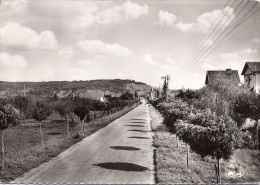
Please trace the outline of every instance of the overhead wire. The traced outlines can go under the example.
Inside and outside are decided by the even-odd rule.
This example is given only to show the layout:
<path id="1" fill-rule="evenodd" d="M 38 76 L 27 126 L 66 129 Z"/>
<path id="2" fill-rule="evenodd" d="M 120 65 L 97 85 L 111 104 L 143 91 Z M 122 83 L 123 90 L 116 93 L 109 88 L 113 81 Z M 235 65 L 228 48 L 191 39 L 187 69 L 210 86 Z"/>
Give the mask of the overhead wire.
<path id="1" fill-rule="evenodd" d="M 225 36 L 220 39 L 217 45 L 215 45 L 213 49 L 205 56 L 204 57 L 208 56 L 210 54 L 215 50 L 217 46 L 223 42 L 232 31 L 244 22 L 255 14 L 260 8 L 259 6 L 256 10 L 254 10 L 247 18 L 248 13 L 250 13 L 250 11 L 259 3 L 256 3 L 244 16 L 244 18 L 239 21 L 229 32 L 228 31 L 226 35 L 225 33 Z M 188 69 L 185 74 L 182 75 L 182 77 L 186 75 L 189 71 L 190 72 L 200 64 L 201 62 L 196 63 L 198 64 L 194 64 L 196 65 L 191 67 L 193 68 Z M 205 54 L 204 52 L 203 56 Z M 198 62 L 200 59 L 199 57 L 199 59 Z"/>
<path id="2" fill-rule="evenodd" d="M 188 58 L 186 63 L 185 63 L 180 67 L 183 67 L 197 52 L 198 51 L 200 50 L 201 46 L 203 46 L 204 39 L 205 41 L 206 41 L 210 35 L 212 33 L 213 33 L 216 27 L 218 27 L 218 26 L 223 19 L 234 4 L 237 1 L 235 0 L 234 1 L 224 15 L 223 16 L 223 12 L 231 0 L 228 0 L 226 4 L 224 6 L 222 12 L 221 10 L 214 22 L 208 29 L 201 40 L 199 42 L 197 50 L 196 48 L 195 48 L 192 53 Z M 218 19 L 222 14 L 222 18 L 218 21 L 220 22 L 216 23 Z M 212 30 L 210 34 L 210 31 L 212 27 L 213 29 L 214 30 Z M 205 39 L 206 35 L 208 37 Z M 213 27 L 215 24 L 215 27 L 214 28 Z"/>
<path id="3" fill-rule="evenodd" d="M 239 8 L 243 1 L 240 1 L 239 5 L 238 5 L 232 13 L 221 26 L 218 31 L 214 34 L 212 38 L 211 37 L 213 43 L 208 46 L 207 47 L 208 42 L 204 44 L 206 45 L 205 46 L 195 58 L 190 62 L 190 66 L 189 65 L 186 69 L 186 70 L 190 69 L 188 68 L 193 65 L 194 65 L 195 62 L 196 64 L 197 58 L 199 58 L 212 47 L 215 42 L 219 39 L 229 26 L 232 25 L 232 24 L 245 8 L 249 3 L 251 1 L 249 0 L 248 1 L 235 17 L 226 27 L 224 30 L 222 30 L 225 25 L 230 19 L 236 10 Z M 218 38 L 216 39 L 215 40 L 215 35 Z"/>

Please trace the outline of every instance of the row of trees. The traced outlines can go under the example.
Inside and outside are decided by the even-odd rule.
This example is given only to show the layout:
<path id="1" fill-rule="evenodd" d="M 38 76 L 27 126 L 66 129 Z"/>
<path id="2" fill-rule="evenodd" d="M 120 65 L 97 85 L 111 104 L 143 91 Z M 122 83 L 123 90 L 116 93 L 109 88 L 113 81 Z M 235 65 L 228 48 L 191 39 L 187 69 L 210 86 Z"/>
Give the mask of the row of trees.
<path id="1" fill-rule="evenodd" d="M 0 99 L 0 128 L 2 131 L 2 171 L 4 168 L 4 130 L 10 126 L 14 126 L 19 124 L 23 119 L 34 119 L 39 122 L 39 127 L 42 147 L 45 149 L 44 138 L 43 140 L 42 122 L 48 118 L 54 111 L 58 112 L 61 116 L 65 118 L 67 134 L 69 137 L 69 120 L 75 121 L 76 120 L 80 120 L 80 127 L 83 132 L 84 130 L 84 123 L 86 120 L 89 121 L 92 115 L 94 120 L 96 116 L 96 112 L 99 114 L 105 112 L 111 114 L 116 110 L 122 109 L 124 107 L 132 105 L 136 102 L 134 96 L 130 96 L 134 98 L 132 99 L 124 100 L 120 99 L 114 100 L 110 102 L 104 102 L 96 101 L 88 99 L 80 98 L 75 98 L 74 100 L 68 99 L 61 99 L 56 101 L 52 101 L 47 98 L 38 98 L 37 100 L 34 98 L 22 96 L 19 96 L 12 99 Z M 128 93 L 122 98 L 129 98 Z"/>
<path id="2" fill-rule="evenodd" d="M 218 116 L 209 110 L 203 111 L 197 110 L 199 109 L 192 108 L 186 103 L 180 100 L 174 100 L 176 101 L 165 103 L 167 102 L 163 102 L 156 104 L 152 103 L 159 111 L 163 113 L 164 117 L 164 123 L 170 128 L 172 132 L 176 133 L 176 136 L 180 138 L 185 142 L 186 142 L 191 149 L 202 157 L 209 156 L 217 160 L 216 169 L 217 180 L 219 183 L 221 179 L 220 172 L 220 159 L 227 159 L 231 157 L 236 148 L 238 148 L 241 142 L 241 137 L 240 132 L 236 124 L 230 117 L 224 116 Z M 187 167 L 188 165 L 188 157 L 187 158 Z M 188 151 L 187 156 L 189 156 Z"/>
<path id="3" fill-rule="evenodd" d="M 249 148 L 259 149 L 259 144 L 260 136 L 259 132 L 260 118 L 260 95 L 247 90 L 242 86 L 235 84 L 232 78 L 229 79 L 222 75 L 219 75 L 211 81 L 210 85 L 198 90 L 194 91 L 190 90 L 185 91 L 180 91 L 177 97 L 182 99 L 190 105 L 195 107 L 201 110 L 209 109 L 217 115 L 220 116 L 228 116 L 237 122 L 239 128 L 249 132 L 251 136 L 255 141 L 253 145 Z M 250 118 L 256 122 L 249 127 L 245 123 L 245 119 Z"/>

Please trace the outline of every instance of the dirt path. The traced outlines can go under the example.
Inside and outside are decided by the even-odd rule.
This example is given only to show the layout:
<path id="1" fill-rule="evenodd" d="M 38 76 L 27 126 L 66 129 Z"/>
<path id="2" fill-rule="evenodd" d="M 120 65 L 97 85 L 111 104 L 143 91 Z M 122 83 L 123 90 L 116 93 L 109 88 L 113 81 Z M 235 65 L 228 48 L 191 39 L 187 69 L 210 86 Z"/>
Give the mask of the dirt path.
<path id="1" fill-rule="evenodd" d="M 37 168 L 33 169 L 21 177 L 16 179 L 13 183 L 115 183 L 124 183 L 139 184 L 154 183 L 153 149 L 152 146 L 152 134 L 150 124 L 150 120 L 149 111 L 147 105 L 140 105 L 135 109 L 94 134 L 75 145 L 47 163 L 45 163 Z"/>

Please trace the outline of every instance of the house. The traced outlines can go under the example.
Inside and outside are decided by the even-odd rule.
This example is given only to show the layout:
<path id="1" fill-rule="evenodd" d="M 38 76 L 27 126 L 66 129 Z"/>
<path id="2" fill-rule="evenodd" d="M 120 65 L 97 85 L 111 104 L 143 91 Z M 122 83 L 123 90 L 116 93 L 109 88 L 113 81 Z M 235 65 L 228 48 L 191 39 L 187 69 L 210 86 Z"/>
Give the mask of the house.
<path id="1" fill-rule="evenodd" d="M 156 99 L 160 97 L 160 90 L 158 89 L 151 88 L 150 95 L 149 99 L 151 100 Z"/>
<path id="2" fill-rule="evenodd" d="M 260 93 L 260 62 L 246 62 L 241 75 L 244 75 L 244 86 L 247 87 L 253 91 L 257 93 Z"/>
<path id="3" fill-rule="evenodd" d="M 219 70 L 211 71 L 207 71 L 206 76 L 205 85 L 209 86 L 213 84 L 218 80 L 225 80 L 225 79 L 229 80 L 232 84 L 237 85 L 239 85 L 240 81 L 238 70 L 235 70 L 228 69 L 224 70 Z"/>
<path id="4" fill-rule="evenodd" d="M 79 96 L 85 98 L 91 99 L 93 100 L 97 100 L 103 102 L 105 101 L 104 92 L 99 90 L 85 90 L 87 91 L 83 91 L 79 93 Z"/>

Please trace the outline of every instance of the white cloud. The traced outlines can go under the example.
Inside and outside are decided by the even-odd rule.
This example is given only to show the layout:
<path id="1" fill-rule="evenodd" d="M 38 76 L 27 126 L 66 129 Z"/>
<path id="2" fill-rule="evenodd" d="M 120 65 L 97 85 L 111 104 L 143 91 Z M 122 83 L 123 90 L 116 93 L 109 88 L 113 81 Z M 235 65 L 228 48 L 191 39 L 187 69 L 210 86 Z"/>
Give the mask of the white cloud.
<path id="1" fill-rule="evenodd" d="M 172 26 L 173 26 L 176 20 L 176 15 L 173 14 L 168 12 L 169 11 L 166 11 L 160 10 L 159 15 L 158 13 L 159 18 L 159 22 L 161 25 Z"/>
<path id="2" fill-rule="evenodd" d="M 17 68 L 25 68 L 27 65 L 27 63 L 24 57 L 19 55 L 10 55 L 9 53 L 3 52 L 4 53 L 0 53 L 0 66 L 12 67 Z"/>
<path id="3" fill-rule="evenodd" d="M 74 56 L 75 52 L 74 48 L 71 46 L 67 46 L 63 48 L 62 48 L 57 52 L 59 53 L 57 53 L 60 58 L 65 58 L 66 59 L 70 58 Z"/>
<path id="4" fill-rule="evenodd" d="M 134 3 L 130 1 L 127 1 L 125 2 L 119 6 L 113 6 L 113 7 L 106 10 L 102 11 L 99 12 L 96 18 L 97 22 L 101 24 L 109 24 L 119 22 L 126 19 L 135 19 L 142 15 L 144 15 L 148 13 L 148 7 L 146 4 L 142 6 L 136 3 Z"/>
<path id="5" fill-rule="evenodd" d="M 2 0 L 0 7 L 1 13 L 4 12 L 6 16 L 11 16 L 15 14 L 19 14 L 25 11 L 26 9 L 28 4 L 28 0 Z"/>
<path id="6" fill-rule="evenodd" d="M 211 46 L 213 43 L 213 41 L 209 39 L 208 39 L 202 43 L 204 44 L 202 45 L 207 46 Z"/>
<path id="7" fill-rule="evenodd" d="M 254 38 L 253 41 L 253 43 L 260 43 L 260 39 L 258 38 Z"/>
<path id="8" fill-rule="evenodd" d="M 80 60 L 76 62 L 77 64 L 83 66 L 87 66 L 92 64 L 92 62 L 88 60 Z"/>
<path id="9" fill-rule="evenodd" d="M 82 41 L 82 40 L 78 42 L 77 45 L 82 51 L 87 53 L 96 55 L 95 54 L 99 55 L 99 54 L 103 55 L 122 56 L 127 56 L 132 54 L 132 53 L 127 47 L 119 45 L 120 44 L 114 43 L 116 44 L 111 44 L 105 43 L 99 40 L 86 40 Z"/>
<path id="10" fill-rule="evenodd" d="M 168 57 L 166 57 L 165 60 L 166 63 L 172 65 L 176 63 L 172 58 Z"/>
<path id="11" fill-rule="evenodd" d="M 50 17 L 54 23 L 77 32 L 81 31 L 95 24 L 102 24 L 106 25 L 132 19 L 137 19 L 139 16 L 147 14 L 149 8 L 146 4 L 140 5 L 137 3 L 130 1 L 123 2 L 123 4 L 111 6 L 116 3 L 114 3 L 103 1 L 102 2 L 96 1 L 41 1 L 41 2 L 32 0 L 29 4 L 30 8 L 34 10 L 38 16 L 43 17 Z M 58 6 L 58 11 L 56 10 Z"/>
<path id="12" fill-rule="evenodd" d="M 159 64 L 155 61 L 154 60 L 151 56 L 152 55 L 146 54 L 145 54 L 142 59 L 143 61 L 149 64 L 156 65 L 157 65 Z"/>
<path id="13" fill-rule="evenodd" d="M 208 70 L 215 70 L 216 68 L 217 67 L 208 63 L 204 63 L 202 66 L 203 69 Z"/>
<path id="14" fill-rule="evenodd" d="M 196 22 L 192 23 L 185 23 L 181 21 L 177 23 L 176 22 L 176 27 L 182 31 L 186 32 L 189 31 L 206 32 L 211 26 L 214 22 L 218 23 L 221 19 L 223 16 L 223 20 L 220 22 L 219 27 L 221 27 L 226 28 L 229 24 L 233 20 L 235 16 L 233 15 L 232 14 L 234 10 L 233 8 L 227 7 L 226 7 L 223 12 L 220 10 L 212 10 L 214 11 L 204 13 L 197 17 Z M 219 14 L 222 14 L 222 16 L 219 16 Z M 217 22 L 216 20 L 217 18 Z"/>
<path id="15" fill-rule="evenodd" d="M 195 25 L 191 23 L 187 23 L 179 22 L 175 24 L 176 27 L 182 31 L 185 32 L 192 30 L 194 26 Z"/>
<path id="16" fill-rule="evenodd" d="M 2 28 L 0 28 L 0 39 L 1 37 L 0 43 L 3 44 L 13 47 L 25 48 L 30 49 L 53 49 L 57 48 L 57 41 L 55 36 L 53 32 L 46 30 L 40 33 L 38 33 L 34 30 L 30 28 L 22 26 L 19 23 L 9 22 Z"/>
<path id="17" fill-rule="evenodd" d="M 243 52 L 247 54 L 253 54 L 259 52 L 255 49 L 251 50 L 253 49 L 244 49 Z"/>

